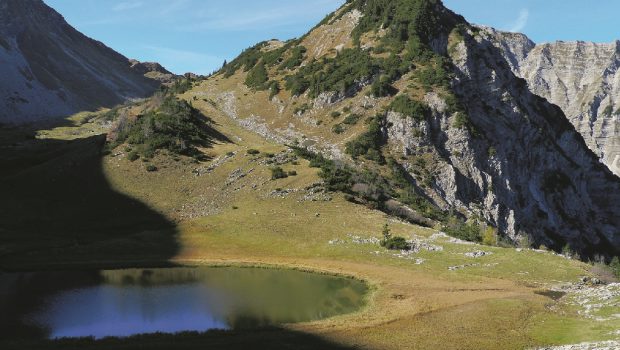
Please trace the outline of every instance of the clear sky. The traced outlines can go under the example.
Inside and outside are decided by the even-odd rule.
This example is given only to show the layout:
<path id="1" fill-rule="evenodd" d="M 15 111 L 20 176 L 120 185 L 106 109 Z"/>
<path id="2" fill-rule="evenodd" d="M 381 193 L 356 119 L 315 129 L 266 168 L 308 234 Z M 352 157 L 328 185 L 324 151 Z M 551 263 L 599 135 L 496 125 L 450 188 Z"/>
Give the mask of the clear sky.
<path id="1" fill-rule="evenodd" d="M 289 39 L 302 35 L 329 13 L 343 4 L 343 0 L 97 0 L 43 0 L 64 16 L 69 23 L 85 34 L 104 43 L 128 57 L 146 61 L 157 61 L 176 73 L 192 72 L 206 74 L 220 67 L 224 59 L 232 59 L 243 49 L 263 40 L 274 38 Z M 617 19 L 620 13 L 620 0 L 443 0 L 447 6 L 473 23 L 489 25 L 499 29 L 523 32 L 536 42 L 543 42 L 559 40 L 580 40 L 602 42 L 609 42 L 620 38 L 620 26 Z"/>

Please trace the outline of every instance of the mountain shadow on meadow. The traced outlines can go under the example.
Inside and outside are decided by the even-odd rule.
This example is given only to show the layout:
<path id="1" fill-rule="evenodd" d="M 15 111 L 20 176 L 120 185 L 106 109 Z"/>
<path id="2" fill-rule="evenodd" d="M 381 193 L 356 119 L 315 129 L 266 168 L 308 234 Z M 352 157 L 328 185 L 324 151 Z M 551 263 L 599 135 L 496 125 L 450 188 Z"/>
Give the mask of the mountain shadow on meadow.
<path id="1" fill-rule="evenodd" d="M 20 143 L 10 151 L 4 148 L 0 166 L 4 170 L 0 176 L 0 236 L 2 243 L 0 257 L 0 268 L 19 268 L 33 265 L 79 261 L 84 262 L 99 262 L 121 260 L 146 260 L 165 261 L 175 255 L 178 250 L 178 244 L 175 239 L 175 225 L 160 214 L 145 205 L 110 188 L 102 169 L 102 150 L 105 143 L 105 136 L 95 136 L 72 141 L 44 140 L 32 140 Z"/>

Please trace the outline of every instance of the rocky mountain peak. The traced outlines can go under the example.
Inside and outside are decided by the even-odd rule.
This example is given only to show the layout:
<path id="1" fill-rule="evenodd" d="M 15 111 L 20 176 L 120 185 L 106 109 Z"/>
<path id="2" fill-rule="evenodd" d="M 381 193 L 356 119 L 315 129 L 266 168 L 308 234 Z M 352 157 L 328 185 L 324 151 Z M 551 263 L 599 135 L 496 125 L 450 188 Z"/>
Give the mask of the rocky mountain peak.
<path id="1" fill-rule="evenodd" d="M 0 122 L 23 122 L 62 117 L 84 110 L 93 110 L 102 107 L 110 107 L 129 99 L 146 97 L 156 90 L 160 83 L 131 69 L 129 60 L 100 42 L 86 37 L 68 24 L 61 15 L 40 0 L 0 0 L 0 72 L 3 78 L 0 82 Z"/>

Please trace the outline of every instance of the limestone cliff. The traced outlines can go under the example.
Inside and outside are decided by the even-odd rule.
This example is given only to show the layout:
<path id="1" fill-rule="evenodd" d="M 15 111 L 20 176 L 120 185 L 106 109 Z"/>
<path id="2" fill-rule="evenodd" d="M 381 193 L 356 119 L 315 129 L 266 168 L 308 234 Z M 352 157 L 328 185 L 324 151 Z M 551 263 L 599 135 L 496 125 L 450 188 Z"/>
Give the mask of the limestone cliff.
<path id="1" fill-rule="evenodd" d="M 616 175 L 620 175 L 620 41 L 606 44 L 599 44 L 587 42 L 556 42 L 536 45 L 524 35 L 519 34 L 499 32 L 489 28 L 483 28 L 484 32 L 511 63 L 511 67 L 517 76 L 526 79 L 531 90 L 538 95 L 561 107 L 571 122 L 582 135 L 587 144 Z"/>

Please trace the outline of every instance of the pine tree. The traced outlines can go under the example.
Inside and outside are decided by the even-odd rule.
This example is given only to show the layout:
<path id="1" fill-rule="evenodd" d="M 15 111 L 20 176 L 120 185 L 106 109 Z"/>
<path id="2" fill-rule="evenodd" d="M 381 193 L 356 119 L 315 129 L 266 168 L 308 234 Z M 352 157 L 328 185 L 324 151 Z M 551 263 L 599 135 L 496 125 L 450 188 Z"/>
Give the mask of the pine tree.
<path id="1" fill-rule="evenodd" d="M 388 241 L 391 237 L 391 234 L 390 229 L 388 223 L 386 223 L 383 228 L 382 234 L 383 232 L 384 241 Z"/>

